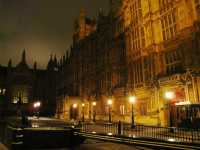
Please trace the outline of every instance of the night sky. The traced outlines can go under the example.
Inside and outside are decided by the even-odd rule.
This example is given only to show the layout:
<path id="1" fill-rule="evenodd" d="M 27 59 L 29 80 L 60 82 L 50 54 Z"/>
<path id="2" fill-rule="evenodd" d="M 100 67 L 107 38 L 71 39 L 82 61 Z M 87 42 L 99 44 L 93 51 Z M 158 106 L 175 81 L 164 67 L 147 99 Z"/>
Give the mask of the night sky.
<path id="1" fill-rule="evenodd" d="M 11 57 L 14 65 L 18 63 L 20 59 L 22 51 L 25 47 L 27 54 L 29 66 L 32 66 L 34 61 L 37 60 L 39 68 L 45 68 L 48 60 L 51 53 L 56 53 L 57 56 L 61 56 L 65 50 L 69 49 L 72 42 L 72 37 L 74 21 L 79 14 L 81 8 L 85 8 L 89 16 L 96 16 L 99 9 L 100 8 L 108 12 L 108 0 L 0 0 L 0 65 L 6 65 Z"/>

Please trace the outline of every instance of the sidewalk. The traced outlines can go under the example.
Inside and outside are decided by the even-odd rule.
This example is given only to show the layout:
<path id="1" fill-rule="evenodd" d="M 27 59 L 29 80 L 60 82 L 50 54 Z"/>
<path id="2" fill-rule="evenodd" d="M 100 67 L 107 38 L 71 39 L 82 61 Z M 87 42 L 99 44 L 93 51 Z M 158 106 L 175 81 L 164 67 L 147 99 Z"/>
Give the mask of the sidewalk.
<path id="1" fill-rule="evenodd" d="M 4 146 L 1 142 L 0 145 L 0 150 L 8 150 L 7 146 L 6 148 L 5 145 Z"/>

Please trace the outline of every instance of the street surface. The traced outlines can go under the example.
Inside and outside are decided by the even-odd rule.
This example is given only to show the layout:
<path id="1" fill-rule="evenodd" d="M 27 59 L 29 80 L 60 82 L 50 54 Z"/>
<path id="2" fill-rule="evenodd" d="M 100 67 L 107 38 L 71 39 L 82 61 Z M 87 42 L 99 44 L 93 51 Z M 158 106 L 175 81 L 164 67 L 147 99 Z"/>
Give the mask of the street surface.
<path id="1" fill-rule="evenodd" d="M 195 142 L 198 141 L 199 143 L 199 136 L 200 138 L 199 132 L 192 132 L 193 134 L 192 135 L 188 131 L 174 132 L 172 134 L 168 128 L 150 127 L 140 126 L 136 126 L 141 128 L 136 128 L 132 129 L 128 126 L 123 126 L 123 135 L 124 135 L 130 138 L 132 137 L 134 139 L 143 137 L 151 139 L 154 138 L 160 139 L 164 141 L 167 140 L 173 143 L 174 142 L 182 141 L 186 142 L 186 148 L 187 146 L 187 142 L 191 142 L 191 136 L 196 140 Z M 123 149 L 130 150 L 139 150 L 137 149 L 149 150 L 149 148 L 147 148 L 131 145 L 121 144 L 109 142 L 100 141 L 88 139 L 85 142 L 78 147 L 71 149 L 51 149 L 52 150 L 125 150 Z M 91 133 L 93 137 L 93 135 L 97 135 L 100 133 L 110 135 L 117 135 L 118 133 L 118 124 L 101 123 L 95 122 L 97 123 L 91 123 L 87 122 L 89 123 L 84 124 L 83 128 L 80 128 L 85 132 L 89 134 L 90 139 Z M 69 122 L 53 118 L 49 118 L 41 117 L 39 119 L 35 117 L 29 117 L 30 126 L 34 128 L 38 128 L 39 127 L 43 128 L 60 127 L 65 127 L 69 125 L 74 125 L 73 122 Z M 84 135 L 87 137 L 89 135 Z M 156 143 L 153 144 L 157 145 Z M 48 150 L 51 150 L 49 149 L 45 149 Z M 42 149 L 40 150 L 46 150 Z M 77 121 L 76 124 L 78 123 Z"/>
<path id="2" fill-rule="evenodd" d="M 151 138 L 159 139 L 172 142 L 176 141 L 177 142 L 184 142 L 188 143 L 193 142 L 199 143 L 200 141 L 200 132 L 198 131 L 193 131 L 193 132 L 185 130 L 186 129 L 179 129 L 174 132 L 170 132 L 169 128 L 157 127 L 153 127 L 137 126 L 137 128 L 131 129 L 130 127 L 126 128 L 128 127 L 123 128 L 123 135 L 128 136 L 126 137 L 131 137 L 135 138 L 139 137 L 143 137 L 153 139 Z M 109 125 L 110 124 L 98 123 L 92 123 L 88 124 L 85 124 L 82 129 L 83 131 L 88 133 L 107 134 L 111 134 L 115 135 L 118 134 L 118 130 L 117 124 Z M 32 127 L 65 127 L 67 124 L 67 122 L 61 121 L 63 120 L 48 118 L 43 118 L 45 117 L 37 119 L 31 118 L 30 118 L 32 125 Z"/>
<path id="3" fill-rule="evenodd" d="M 134 146 L 127 145 L 123 144 L 119 144 L 107 142 L 98 141 L 94 140 L 86 140 L 80 147 L 75 149 L 76 150 L 150 150 L 152 149 L 142 147 Z"/>
<path id="4" fill-rule="evenodd" d="M 119 144 L 107 142 L 100 141 L 94 140 L 87 140 L 81 145 L 80 146 L 80 147 L 73 148 L 69 149 L 70 148 L 53 149 L 33 149 L 36 150 L 152 150 L 152 149 L 141 147 L 135 146 L 131 146 L 123 144 Z"/>

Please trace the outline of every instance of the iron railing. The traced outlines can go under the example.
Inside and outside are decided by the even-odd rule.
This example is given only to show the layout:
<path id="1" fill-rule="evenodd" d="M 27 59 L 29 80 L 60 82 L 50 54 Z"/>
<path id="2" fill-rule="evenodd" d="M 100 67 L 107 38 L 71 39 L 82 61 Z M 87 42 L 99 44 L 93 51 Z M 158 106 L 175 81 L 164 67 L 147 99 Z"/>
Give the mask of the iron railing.
<path id="1" fill-rule="evenodd" d="M 132 125 L 119 122 L 120 123 L 81 123 L 81 131 L 84 132 L 89 133 L 110 135 L 117 136 L 122 136 L 136 138 L 140 138 L 153 139 L 165 141 L 178 142 L 196 143 L 200 144 L 200 129 L 188 129 L 184 128 L 168 127 L 147 126 L 141 125 L 137 125 L 133 128 L 131 128 L 131 126 Z"/>

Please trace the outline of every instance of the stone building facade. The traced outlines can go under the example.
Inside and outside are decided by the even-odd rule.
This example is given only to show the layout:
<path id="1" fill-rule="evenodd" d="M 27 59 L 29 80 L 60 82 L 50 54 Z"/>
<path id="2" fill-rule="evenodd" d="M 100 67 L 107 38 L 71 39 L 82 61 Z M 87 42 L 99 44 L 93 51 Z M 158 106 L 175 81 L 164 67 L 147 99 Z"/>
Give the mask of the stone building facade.
<path id="1" fill-rule="evenodd" d="M 38 69 L 37 67 L 37 63 L 35 62 L 32 69 L 27 63 L 25 49 L 22 54 L 22 57 L 20 62 L 15 66 L 12 65 L 12 61 L 10 60 L 9 59 L 8 66 L 0 66 L 0 106 L 2 111 L 0 113 L 2 114 L 3 113 L 8 115 L 11 114 L 15 113 L 16 115 L 16 110 L 17 104 L 20 98 L 22 103 L 26 108 L 28 112 L 32 113 L 34 111 L 33 104 L 34 102 L 39 101 L 40 101 L 42 105 L 40 110 L 43 115 L 53 115 L 55 112 L 55 107 L 56 79 L 56 71 L 55 69 L 57 65 L 57 62 L 56 62 L 50 58 L 46 71 L 45 69 Z"/>
<path id="2" fill-rule="evenodd" d="M 136 123 L 141 124 L 169 126 L 171 119 L 177 125 L 176 116 L 172 117 L 169 111 L 173 109 L 172 107 L 179 104 L 200 104 L 200 51 L 199 44 L 200 24 L 199 20 L 200 6 L 200 2 L 196 0 L 176 0 L 118 0 L 120 1 L 110 0 L 110 9 L 109 13 L 105 15 L 101 10 L 96 19 L 89 19 L 84 11 L 81 11 L 80 16 L 75 24 L 75 30 L 73 43 L 69 54 L 65 55 L 61 61 L 60 70 L 59 68 L 60 81 L 57 86 L 57 111 L 56 115 L 61 118 L 70 119 L 81 119 L 84 112 L 85 118 L 91 120 L 94 116 L 100 120 L 108 120 L 108 115 L 109 107 L 107 103 L 107 99 L 112 99 L 112 121 L 120 121 L 131 122 L 131 106 L 128 100 L 130 96 L 135 96 L 136 100 L 134 107 L 134 112 Z M 165 97 L 168 92 L 173 93 L 173 97 L 170 101 Z M 96 105 L 92 105 L 95 100 Z"/>

